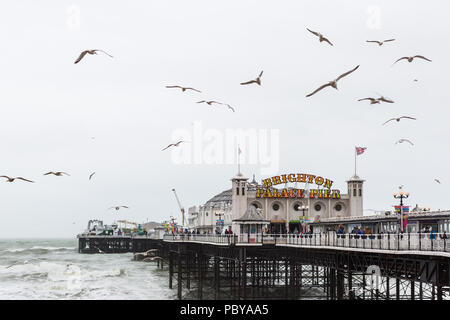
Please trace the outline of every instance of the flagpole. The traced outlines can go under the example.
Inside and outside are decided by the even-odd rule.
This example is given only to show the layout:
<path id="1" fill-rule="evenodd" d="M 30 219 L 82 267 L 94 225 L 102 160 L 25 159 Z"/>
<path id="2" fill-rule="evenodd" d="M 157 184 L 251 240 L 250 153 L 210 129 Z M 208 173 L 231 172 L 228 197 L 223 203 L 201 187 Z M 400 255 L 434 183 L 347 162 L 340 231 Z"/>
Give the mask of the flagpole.
<path id="1" fill-rule="evenodd" d="M 355 158 L 355 174 L 354 174 L 356 177 L 356 167 L 357 169 L 356 164 L 357 159 L 356 146 L 355 148 L 355 152 L 354 150 L 355 154 L 354 156 Z"/>

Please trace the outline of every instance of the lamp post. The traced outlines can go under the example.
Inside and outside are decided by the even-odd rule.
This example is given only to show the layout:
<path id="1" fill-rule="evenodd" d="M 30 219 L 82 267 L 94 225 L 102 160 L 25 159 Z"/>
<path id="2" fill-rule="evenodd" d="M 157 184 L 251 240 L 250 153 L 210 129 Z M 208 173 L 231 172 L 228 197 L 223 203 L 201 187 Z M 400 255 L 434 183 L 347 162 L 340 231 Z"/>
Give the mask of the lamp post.
<path id="1" fill-rule="evenodd" d="M 299 207 L 299 211 L 300 210 L 302 211 L 302 215 L 305 225 L 305 230 L 304 230 L 306 233 L 307 229 L 306 231 L 306 226 L 305 211 L 306 211 L 310 208 L 308 206 L 302 205 L 303 206 Z"/>
<path id="2" fill-rule="evenodd" d="M 395 199 L 400 199 L 400 208 L 401 226 L 401 232 L 405 231 L 404 230 L 403 223 L 403 199 L 407 199 L 409 196 L 409 192 L 404 193 L 401 189 L 399 193 L 394 193 L 393 195 Z"/>

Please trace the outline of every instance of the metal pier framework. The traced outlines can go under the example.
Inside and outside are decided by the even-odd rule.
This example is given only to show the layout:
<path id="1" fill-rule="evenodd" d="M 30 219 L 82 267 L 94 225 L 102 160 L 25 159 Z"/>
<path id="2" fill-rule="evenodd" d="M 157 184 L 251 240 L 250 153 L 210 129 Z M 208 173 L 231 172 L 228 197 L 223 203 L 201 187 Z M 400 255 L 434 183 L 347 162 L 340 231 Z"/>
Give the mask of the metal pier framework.
<path id="1" fill-rule="evenodd" d="M 132 238 L 79 238 L 80 251 L 89 253 L 102 252 L 143 252 L 150 249 L 159 249 L 158 254 L 164 260 L 158 263 L 158 267 L 168 269 L 169 277 L 169 288 L 176 289 L 178 298 L 201 299 L 316 299 L 339 300 L 348 299 L 383 300 L 439 300 L 448 299 L 450 259 L 445 253 L 441 255 L 433 252 L 397 251 L 388 252 L 380 250 L 297 246 L 293 245 L 268 243 L 256 244 L 230 242 L 226 243 L 142 238 Z M 86 250 L 86 242 L 90 249 Z"/>

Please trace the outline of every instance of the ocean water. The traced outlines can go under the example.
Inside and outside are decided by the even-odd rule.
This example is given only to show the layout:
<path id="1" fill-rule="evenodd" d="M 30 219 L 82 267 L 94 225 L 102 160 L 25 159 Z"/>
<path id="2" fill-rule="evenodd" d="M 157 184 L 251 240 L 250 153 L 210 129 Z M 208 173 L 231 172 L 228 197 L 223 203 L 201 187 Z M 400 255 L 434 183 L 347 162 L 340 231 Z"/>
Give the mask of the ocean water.
<path id="1" fill-rule="evenodd" d="M 76 239 L 51 239 L 47 240 L 37 239 L 14 239 L 9 240 L 0 240 L 0 299 L 121 299 L 176 299 L 175 291 L 168 289 L 168 270 L 158 270 L 156 264 L 136 261 L 132 261 L 133 253 L 117 254 L 79 254 L 77 247 L 78 243 Z"/>

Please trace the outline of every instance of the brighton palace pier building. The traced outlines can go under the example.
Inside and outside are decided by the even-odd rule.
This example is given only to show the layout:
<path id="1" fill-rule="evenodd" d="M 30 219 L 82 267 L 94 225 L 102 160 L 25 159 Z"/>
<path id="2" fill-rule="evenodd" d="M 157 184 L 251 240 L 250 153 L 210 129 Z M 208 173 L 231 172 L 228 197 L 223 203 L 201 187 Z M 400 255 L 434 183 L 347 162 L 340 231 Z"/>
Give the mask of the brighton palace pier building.
<path id="1" fill-rule="evenodd" d="M 363 186 L 364 180 L 355 175 L 347 181 L 347 193 L 345 194 L 334 188 L 333 181 L 325 177 L 304 173 L 290 173 L 263 179 L 260 184 L 253 178 L 252 182 L 239 172 L 231 181 L 231 188 L 220 193 L 210 199 L 203 205 L 188 208 L 188 228 L 203 233 L 213 233 L 224 228 L 231 228 L 235 234 L 259 232 L 262 228 L 271 233 L 282 233 L 300 231 L 308 231 L 306 221 L 313 222 L 325 218 L 363 216 Z"/>

